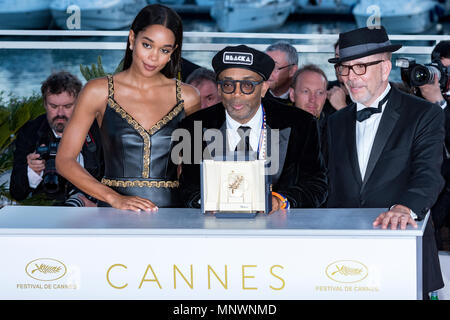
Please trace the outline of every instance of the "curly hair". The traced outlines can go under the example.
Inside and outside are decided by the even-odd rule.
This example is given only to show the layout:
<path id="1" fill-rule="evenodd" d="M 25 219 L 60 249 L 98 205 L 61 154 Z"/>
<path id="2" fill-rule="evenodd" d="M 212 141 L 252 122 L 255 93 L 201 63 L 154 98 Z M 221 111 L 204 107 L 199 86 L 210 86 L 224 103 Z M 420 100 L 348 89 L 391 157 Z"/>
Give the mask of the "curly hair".
<path id="1" fill-rule="evenodd" d="M 42 96 L 45 102 L 48 95 L 53 94 L 59 94 L 65 92 L 67 92 L 74 97 L 77 97 L 82 88 L 82 84 L 80 80 L 74 75 L 66 71 L 60 71 L 51 74 L 42 84 L 41 89 Z"/>

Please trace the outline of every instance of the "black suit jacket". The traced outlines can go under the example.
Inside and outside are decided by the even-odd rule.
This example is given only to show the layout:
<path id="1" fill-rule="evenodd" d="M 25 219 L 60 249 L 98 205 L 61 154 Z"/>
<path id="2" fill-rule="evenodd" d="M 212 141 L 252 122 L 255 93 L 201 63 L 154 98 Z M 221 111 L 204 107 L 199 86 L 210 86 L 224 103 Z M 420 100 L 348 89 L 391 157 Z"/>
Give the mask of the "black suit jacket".
<path id="1" fill-rule="evenodd" d="M 299 109 L 282 105 L 265 103 L 264 107 L 266 115 L 266 121 L 269 137 L 272 129 L 280 129 L 279 154 L 280 164 L 277 173 L 271 176 L 274 191 L 281 193 L 287 197 L 292 207 L 318 207 L 325 201 L 327 192 L 327 184 L 326 171 L 320 149 L 317 124 L 311 115 Z M 201 121 L 203 129 L 219 129 L 225 134 L 226 124 L 225 107 L 220 103 L 197 112 L 184 119 L 181 126 L 191 133 L 191 144 L 194 148 L 194 139 L 200 139 L 194 133 L 194 121 Z M 191 164 L 183 163 L 180 179 L 182 197 L 186 207 L 199 207 L 200 193 L 200 165 L 193 163 L 195 155 L 193 148 Z M 209 146 L 203 140 L 202 145 L 202 151 Z"/>
<path id="2" fill-rule="evenodd" d="M 294 106 L 294 104 L 290 99 L 290 97 L 289 97 L 285 99 L 273 96 L 270 91 L 271 90 L 268 90 L 262 100 L 263 105 L 270 104 L 281 104 L 289 106 Z"/>
<path id="3" fill-rule="evenodd" d="M 384 111 L 375 137 L 364 179 L 361 178 L 356 147 L 356 103 L 334 113 L 328 120 L 327 138 L 328 142 L 329 195 L 327 207 L 359 208 L 387 208 L 396 204 L 404 205 L 411 209 L 422 219 L 435 202 L 444 184 L 441 174 L 442 154 L 444 139 L 444 114 L 440 107 L 417 97 L 401 92 L 392 85 L 392 92 Z M 443 284 L 432 224 L 429 220 L 424 233 L 423 242 L 423 294 L 442 288 Z"/>
<path id="4" fill-rule="evenodd" d="M 27 155 L 36 151 L 36 147 L 52 137 L 53 133 L 48 123 L 46 113 L 26 123 L 18 132 L 15 142 L 14 159 L 10 182 L 10 193 L 13 198 L 19 201 L 24 199 L 31 193 L 35 194 L 44 192 L 42 181 L 36 189 L 30 189 L 27 172 Z M 97 122 L 95 121 L 89 132 L 90 137 L 94 143 L 85 141 L 81 152 L 84 160 L 84 166 L 88 172 L 96 178 L 101 179 L 104 170 L 103 151 Z M 60 180 L 64 186 L 57 194 L 50 195 L 50 198 L 63 201 L 72 185 L 69 185 L 67 181 L 60 176 Z"/>
<path id="5" fill-rule="evenodd" d="M 374 141 L 364 179 L 361 178 L 356 149 L 356 104 L 351 105 L 331 115 L 328 121 L 328 128 L 327 132 L 328 146 L 329 192 L 328 207 L 367 207 L 380 208 L 389 207 L 395 204 L 402 204 L 413 210 L 419 217 L 423 217 L 435 202 L 444 182 L 441 175 L 442 151 L 444 140 L 444 115 L 440 107 L 419 98 L 401 92 L 392 85 L 392 92 L 384 111 Z"/>

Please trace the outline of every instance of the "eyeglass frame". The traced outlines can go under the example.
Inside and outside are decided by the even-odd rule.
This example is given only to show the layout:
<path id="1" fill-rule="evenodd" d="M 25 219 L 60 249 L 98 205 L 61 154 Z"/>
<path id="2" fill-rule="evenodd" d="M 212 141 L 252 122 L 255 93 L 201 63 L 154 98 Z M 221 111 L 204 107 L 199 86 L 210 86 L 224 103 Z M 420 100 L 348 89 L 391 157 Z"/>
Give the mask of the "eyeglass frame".
<path id="1" fill-rule="evenodd" d="M 264 80 L 257 81 L 249 80 L 243 79 L 245 80 L 236 80 L 227 79 L 223 80 L 219 80 L 218 79 L 217 84 L 219 84 L 221 89 L 224 94 L 232 94 L 236 91 L 237 85 L 235 84 L 239 82 L 239 88 L 241 92 L 242 93 L 248 95 L 253 94 L 256 88 L 256 86 L 264 82 Z M 250 83 L 254 86 L 253 87 L 252 91 L 247 93 L 242 90 L 242 86 L 244 82 Z M 233 90 L 230 92 L 225 92 L 223 88 L 223 85 L 225 81 L 233 83 Z"/>
<path id="2" fill-rule="evenodd" d="M 351 70 L 355 73 L 353 74 L 360 76 L 366 74 L 367 70 L 367 67 L 370 66 L 378 64 L 387 60 L 378 60 L 374 61 L 366 63 L 358 63 L 351 65 L 349 65 L 335 64 L 335 69 L 339 76 L 347 76 L 350 74 L 350 70 Z M 356 65 L 363 66 L 364 66 L 364 72 L 360 74 L 356 72 L 353 68 L 354 66 L 358 66 Z M 343 73 L 338 70 L 339 67 L 347 67 L 348 69 L 348 73 L 346 74 L 341 74 Z"/>
<path id="3" fill-rule="evenodd" d="M 284 69 L 295 65 L 295 63 L 291 63 L 293 64 L 288 64 L 288 65 L 281 67 L 274 67 L 273 71 L 278 72 Z"/>

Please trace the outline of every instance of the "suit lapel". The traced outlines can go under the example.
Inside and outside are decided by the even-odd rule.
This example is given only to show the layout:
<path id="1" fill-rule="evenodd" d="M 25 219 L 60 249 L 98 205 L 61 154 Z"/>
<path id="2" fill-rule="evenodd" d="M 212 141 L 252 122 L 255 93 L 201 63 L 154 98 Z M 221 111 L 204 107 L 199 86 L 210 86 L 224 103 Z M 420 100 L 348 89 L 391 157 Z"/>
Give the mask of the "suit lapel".
<path id="1" fill-rule="evenodd" d="M 271 159 L 278 154 L 278 169 L 276 173 L 272 177 L 272 183 L 276 183 L 280 177 L 284 164 L 286 157 L 291 130 L 290 127 L 279 130 L 279 136 L 277 140 L 273 135 L 273 130 L 267 124 L 267 144 L 266 148 L 267 156 L 267 160 Z M 271 152 L 274 151 L 274 154 Z M 269 165 L 273 165 L 272 163 Z"/>
<path id="2" fill-rule="evenodd" d="M 362 181 L 357 153 L 356 142 L 356 104 L 354 103 L 347 107 L 351 108 L 347 114 L 347 119 L 343 122 L 351 125 L 345 125 L 344 129 L 347 138 L 343 139 L 346 143 L 346 147 L 348 151 L 349 160 L 355 179 L 361 187 Z"/>
<path id="3" fill-rule="evenodd" d="M 225 111 L 224 106 L 220 105 L 216 112 L 217 116 L 213 120 L 207 127 L 203 128 L 203 139 L 205 139 L 204 144 L 205 144 L 204 148 L 206 152 L 203 153 L 206 158 L 212 159 L 216 157 L 223 158 L 226 154 L 228 149 L 226 129 Z M 205 132 L 212 130 L 212 135 L 220 140 L 216 140 L 215 138 L 211 139 L 209 137 L 205 137 Z"/>
<path id="4" fill-rule="evenodd" d="M 371 175 L 389 138 L 400 116 L 398 109 L 401 104 L 400 97 L 397 93 L 395 87 L 392 87 L 391 96 L 388 101 L 384 111 L 376 134 L 374 140 L 372 148 L 370 154 L 361 191 L 362 191 Z"/>

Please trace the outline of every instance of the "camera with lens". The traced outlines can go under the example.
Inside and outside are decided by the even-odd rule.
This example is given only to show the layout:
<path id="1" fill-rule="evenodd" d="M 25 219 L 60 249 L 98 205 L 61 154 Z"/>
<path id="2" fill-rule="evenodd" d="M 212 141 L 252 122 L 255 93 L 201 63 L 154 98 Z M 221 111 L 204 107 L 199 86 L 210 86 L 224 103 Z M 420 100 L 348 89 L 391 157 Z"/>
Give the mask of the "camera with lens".
<path id="1" fill-rule="evenodd" d="M 437 78 L 439 83 L 442 92 L 447 91 L 449 73 L 447 68 L 442 63 L 440 59 L 434 59 L 431 63 L 423 65 L 416 63 L 415 59 L 407 57 L 403 57 L 396 59 L 396 66 L 401 68 L 401 77 L 402 81 L 412 88 L 434 83 Z"/>
<path id="2" fill-rule="evenodd" d="M 88 200 L 95 204 L 97 203 L 97 199 L 81 191 L 77 188 L 72 185 L 69 192 L 67 193 L 66 198 L 66 199 L 63 205 L 65 206 L 80 207 L 85 207 L 86 205 L 82 199 L 81 197 L 83 196 Z"/>
<path id="3" fill-rule="evenodd" d="M 43 184 L 44 190 L 48 193 L 55 193 L 60 190 L 59 179 L 59 175 L 57 174 L 55 162 L 56 154 L 58 149 L 59 143 L 59 139 L 55 140 L 57 141 L 52 141 L 47 144 L 49 145 L 38 146 L 36 149 L 36 153 L 40 155 L 39 160 L 45 160 L 45 167 L 43 175 Z"/>

